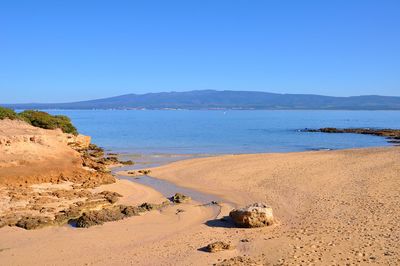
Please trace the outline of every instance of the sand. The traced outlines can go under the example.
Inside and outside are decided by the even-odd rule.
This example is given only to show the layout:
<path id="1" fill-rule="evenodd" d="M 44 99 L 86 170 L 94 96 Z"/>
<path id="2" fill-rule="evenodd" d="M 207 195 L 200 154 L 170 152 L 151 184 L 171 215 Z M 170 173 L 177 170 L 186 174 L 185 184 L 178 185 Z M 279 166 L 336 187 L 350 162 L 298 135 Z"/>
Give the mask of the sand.
<path id="1" fill-rule="evenodd" d="M 384 265 L 400 265 L 399 229 L 400 213 L 400 148 L 371 148 L 367 149 L 273 154 L 230 155 L 181 161 L 152 169 L 152 175 L 190 188 L 217 195 L 234 205 L 239 206 L 258 201 L 266 202 L 273 207 L 278 223 L 274 226 L 255 229 L 238 229 L 218 219 L 229 213 L 232 205 L 222 204 L 221 214 L 216 218 L 214 208 L 199 205 L 196 201 L 189 204 L 175 205 L 162 210 L 149 212 L 142 215 L 85 229 L 76 229 L 68 227 L 52 227 L 31 231 L 9 227 L 0 229 L 0 265 L 7 265 L 56 265 L 94 264 L 99 265 L 211 265 L 236 256 L 246 256 L 260 265 L 309 265 L 344 265 L 373 263 Z M 135 204 L 144 201 L 162 201 L 164 197 L 152 189 L 126 180 L 100 188 L 119 192 L 124 195 L 120 202 Z M 198 250 L 213 241 L 231 242 L 235 249 L 211 254 Z"/>
<path id="2" fill-rule="evenodd" d="M 268 255 L 263 260 L 273 264 L 278 262 L 307 264 L 312 263 L 322 264 L 373 263 L 396 265 L 400 263 L 400 153 L 400 149 L 392 147 L 334 151 L 327 151 L 274 154 L 231 155 L 182 161 L 151 170 L 153 175 L 177 183 L 184 186 L 215 194 L 241 205 L 245 205 L 255 201 L 270 203 L 280 223 L 272 234 L 268 229 L 262 230 L 263 235 L 251 234 L 255 241 L 246 252 L 258 258 L 263 252 Z M 265 236 L 274 238 L 268 244 L 261 241 Z"/>
<path id="3" fill-rule="evenodd" d="M 153 265 L 175 265 L 176 261 L 182 260 L 182 265 L 186 265 L 187 253 L 193 253 L 193 259 L 198 253 L 196 245 L 191 245 L 190 237 L 193 233 L 202 236 L 203 222 L 215 216 L 213 208 L 200 206 L 194 202 L 193 203 L 169 207 L 160 211 L 151 211 L 139 216 L 86 229 L 79 229 L 68 226 L 56 227 L 47 227 L 42 229 L 29 231 L 13 227 L 4 228 L 0 229 L 0 265 L 82 265 L 86 263 L 100 265 L 124 265 L 128 264 Z M 121 180 L 113 184 L 103 186 L 97 189 L 118 192 L 124 196 L 121 202 L 135 205 L 144 202 L 160 203 L 166 199 L 153 189 L 128 181 Z"/>

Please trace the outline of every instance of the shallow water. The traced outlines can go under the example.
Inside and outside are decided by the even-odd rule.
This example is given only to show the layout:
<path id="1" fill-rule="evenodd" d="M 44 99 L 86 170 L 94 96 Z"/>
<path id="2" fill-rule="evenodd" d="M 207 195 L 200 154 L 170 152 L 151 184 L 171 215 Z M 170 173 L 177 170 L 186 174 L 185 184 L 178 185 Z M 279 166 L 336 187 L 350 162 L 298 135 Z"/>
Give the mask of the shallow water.
<path id="1" fill-rule="evenodd" d="M 113 171 L 149 168 L 179 160 L 228 153 L 248 153 L 302 151 L 307 150 L 336 149 L 381 146 L 389 145 L 384 138 L 366 135 L 310 133 L 298 131 L 305 128 L 336 127 L 340 128 L 357 127 L 386 128 L 400 128 L 400 111 L 198 111 L 178 110 L 174 111 L 104 110 L 48 110 L 53 114 L 63 114 L 69 116 L 80 132 L 92 137 L 92 141 L 107 150 L 124 154 L 121 160 L 132 160 L 136 162 L 136 166 L 127 166 Z M 191 196 L 195 200 L 202 203 L 208 203 L 212 201 L 221 201 L 218 197 L 182 187 L 169 182 L 148 176 L 136 178 L 120 176 L 118 177 L 152 187 L 168 198 L 178 192 Z"/>
<path id="2" fill-rule="evenodd" d="M 126 166 L 115 168 L 112 172 L 120 179 L 128 180 L 134 182 L 151 187 L 159 192 L 167 198 L 169 198 L 178 192 L 191 197 L 194 200 L 203 204 L 207 204 L 213 201 L 221 202 L 221 198 L 214 195 L 204 193 L 191 189 L 183 187 L 162 179 L 155 178 L 149 175 L 133 177 L 130 177 L 121 175 L 117 175 L 116 172 L 128 170 L 133 170 L 154 167 L 169 163 L 177 160 L 195 158 L 194 156 L 172 156 L 168 157 L 162 157 L 162 160 L 157 161 L 153 161 L 147 164 L 148 160 L 145 160 L 146 163 L 144 164 L 140 161 L 135 161 L 135 165 L 131 166 Z M 121 158 L 123 160 L 135 160 L 136 156 L 123 155 Z"/>
<path id="3" fill-rule="evenodd" d="M 391 128 L 400 128 L 400 111 L 196 111 L 182 110 L 168 111 L 146 110 L 50 110 L 49 113 L 69 115 L 81 133 L 92 136 L 93 142 L 109 150 L 132 154 L 162 156 L 166 154 L 200 154 L 204 155 L 232 153 L 282 152 L 327 149 L 339 149 L 390 145 L 382 138 L 374 136 L 348 134 L 332 134 L 299 132 L 300 129 L 309 128 L 332 127 L 346 128 L 352 127 Z"/>
<path id="4" fill-rule="evenodd" d="M 165 180 L 158 179 L 150 176 L 142 176 L 133 178 L 131 177 L 122 176 L 118 175 L 117 177 L 120 179 L 124 179 L 144 185 L 148 186 L 156 190 L 168 199 L 176 193 L 181 193 L 185 195 L 189 196 L 194 200 L 203 204 L 211 203 L 213 201 L 219 202 L 223 200 L 220 198 L 214 195 L 203 193 L 196 190 L 191 189 L 182 187 L 174 184 Z"/>

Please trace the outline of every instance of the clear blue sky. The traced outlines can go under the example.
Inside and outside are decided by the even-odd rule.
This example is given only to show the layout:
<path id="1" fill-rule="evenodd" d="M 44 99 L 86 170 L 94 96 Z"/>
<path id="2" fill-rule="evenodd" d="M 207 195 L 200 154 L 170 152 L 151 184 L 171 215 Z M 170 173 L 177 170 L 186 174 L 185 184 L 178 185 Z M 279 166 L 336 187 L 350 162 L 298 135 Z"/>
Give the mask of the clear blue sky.
<path id="1" fill-rule="evenodd" d="M 309 93 L 329 95 L 354 95 L 367 94 L 400 95 L 400 0 L 334 0 L 330 1 L 238 0 L 215 0 L 105 1 L 95 0 L 33 1 L 5 0 L 0 2 L 0 103 L 29 102 L 64 102 L 112 96 L 129 93 L 140 93 L 164 91 L 182 91 L 198 89 L 239 90 L 254 90 L 287 93 Z"/>

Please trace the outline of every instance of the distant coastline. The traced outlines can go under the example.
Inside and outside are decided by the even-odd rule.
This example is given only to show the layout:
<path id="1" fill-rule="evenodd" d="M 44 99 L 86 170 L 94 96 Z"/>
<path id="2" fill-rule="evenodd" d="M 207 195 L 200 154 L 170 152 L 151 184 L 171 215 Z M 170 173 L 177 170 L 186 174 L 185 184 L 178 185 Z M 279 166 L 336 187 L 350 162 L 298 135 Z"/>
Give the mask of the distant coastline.
<path id="1" fill-rule="evenodd" d="M 16 109 L 71 109 L 75 110 L 79 109 L 84 110 L 100 109 L 137 110 L 206 110 L 400 110 L 400 97 L 396 96 L 390 96 L 368 95 L 362 96 L 340 97 L 327 96 L 307 94 L 282 94 L 252 91 L 227 91 L 205 90 L 197 90 L 199 91 L 150 93 L 144 94 L 130 94 L 107 98 L 84 101 L 65 103 L 38 103 L 0 104 L 6 107 Z"/>

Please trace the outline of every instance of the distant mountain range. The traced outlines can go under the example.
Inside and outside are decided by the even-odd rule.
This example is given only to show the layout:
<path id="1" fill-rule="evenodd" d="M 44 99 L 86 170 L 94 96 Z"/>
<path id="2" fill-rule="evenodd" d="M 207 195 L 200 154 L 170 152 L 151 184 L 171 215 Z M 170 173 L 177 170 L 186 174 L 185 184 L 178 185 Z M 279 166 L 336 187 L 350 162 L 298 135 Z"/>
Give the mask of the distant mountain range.
<path id="1" fill-rule="evenodd" d="M 66 103 L 49 103 L 43 104 L 39 103 L 19 104 L 3 104 L 2 106 L 18 109 L 236 109 L 277 110 L 291 109 L 292 110 L 382 110 L 400 110 L 400 97 L 370 95 L 366 96 L 336 97 L 306 94 L 282 94 L 251 91 L 231 91 L 197 90 L 199 91 L 150 93 L 144 94 L 129 94 L 120 96 L 101 99 L 76 102 Z"/>

